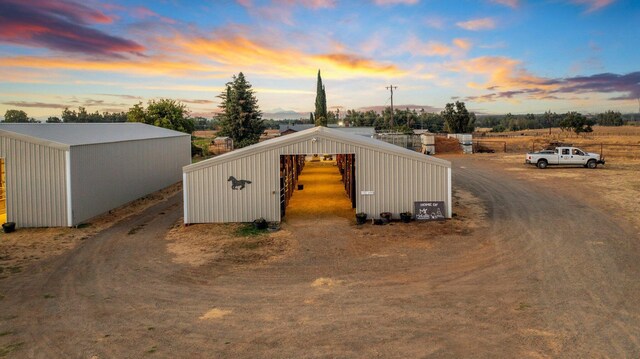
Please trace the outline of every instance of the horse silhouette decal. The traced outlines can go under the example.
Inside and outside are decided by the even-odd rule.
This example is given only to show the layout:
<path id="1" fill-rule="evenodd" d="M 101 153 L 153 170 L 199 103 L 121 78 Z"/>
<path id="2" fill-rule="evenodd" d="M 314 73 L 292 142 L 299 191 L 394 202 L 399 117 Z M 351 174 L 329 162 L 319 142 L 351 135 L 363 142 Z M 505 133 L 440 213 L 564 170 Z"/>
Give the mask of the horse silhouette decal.
<path id="1" fill-rule="evenodd" d="M 239 180 L 232 176 L 231 175 L 228 179 L 228 181 L 232 182 L 231 189 L 234 190 L 240 190 L 244 189 L 246 184 L 251 184 L 252 182 L 248 180 Z"/>

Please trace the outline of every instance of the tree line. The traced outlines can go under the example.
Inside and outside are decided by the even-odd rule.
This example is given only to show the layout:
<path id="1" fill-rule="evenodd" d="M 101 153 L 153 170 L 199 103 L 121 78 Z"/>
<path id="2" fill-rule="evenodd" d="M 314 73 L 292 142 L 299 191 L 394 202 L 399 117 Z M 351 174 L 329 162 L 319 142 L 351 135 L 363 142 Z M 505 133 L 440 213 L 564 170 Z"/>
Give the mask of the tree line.
<path id="1" fill-rule="evenodd" d="M 554 112 L 548 111 L 542 114 L 538 114 L 512 115 L 511 113 L 501 116 L 484 116 L 478 119 L 478 126 L 481 127 L 491 128 L 492 132 L 518 131 L 529 129 L 540 129 L 545 128 L 558 127 L 564 130 L 573 130 L 578 129 L 578 132 L 591 132 L 587 129 L 594 125 L 607 126 L 622 126 L 627 122 L 620 112 L 610 110 L 591 117 L 587 117 L 579 113 L 572 111 L 562 114 L 558 114 Z"/>

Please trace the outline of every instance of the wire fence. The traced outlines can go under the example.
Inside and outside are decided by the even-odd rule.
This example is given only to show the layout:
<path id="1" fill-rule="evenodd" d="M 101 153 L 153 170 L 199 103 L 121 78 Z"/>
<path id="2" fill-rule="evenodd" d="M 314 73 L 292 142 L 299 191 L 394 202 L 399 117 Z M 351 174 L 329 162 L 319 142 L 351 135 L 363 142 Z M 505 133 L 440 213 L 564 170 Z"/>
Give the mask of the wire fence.
<path id="1" fill-rule="evenodd" d="M 506 141 L 473 140 L 474 152 L 478 153 L 487 152 L 494 152 L 513 153 L 534 152 L 547 147 L 548 142 L 541 142 L 537 141 L 510 143 Z M 640 144 L 627 144 L 605 143 L 593 143 L 589 144 L 579 144 L 575 146 L 605 156 L 632 158 L 640 158 Z"/>

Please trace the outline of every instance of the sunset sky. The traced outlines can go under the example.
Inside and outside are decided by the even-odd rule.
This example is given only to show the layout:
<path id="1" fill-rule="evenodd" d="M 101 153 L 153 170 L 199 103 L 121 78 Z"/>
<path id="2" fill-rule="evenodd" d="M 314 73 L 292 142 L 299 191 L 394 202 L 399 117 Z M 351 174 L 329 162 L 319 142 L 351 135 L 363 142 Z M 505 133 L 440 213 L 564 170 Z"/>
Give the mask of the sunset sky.
<path id="1" fill-rule="evenodd" d="M 640 1 L 632 0 L 351 0 L 222 0 L 194 1 L 174 0 L 134 1 L 0 0 L 0 117 L 9 109 L 20 109 L 39 119 L 60 114 L 63 108 L 84 106 L 89 111 L 125 111 L 135 103 L 157 98 L 172 98 L 184 102 L 194 114 L 211 118 L 219 103 L 217 96 L 233 75 L 242 71 L 254 87 L 262 110 L 267 113 L 280 111 L 313 112 L 317 70 L 322 70 L 329 108 L 355 109 L 389 105 L 388 84 L 399 86 L 394 94 L 394 106 L 416 105 L 436 112 L 456 98 L 478 113 L 499 114 L 579 111 L 592 114 L 610 109 L 625 113 L 638 111 L 640 94 Z"/>

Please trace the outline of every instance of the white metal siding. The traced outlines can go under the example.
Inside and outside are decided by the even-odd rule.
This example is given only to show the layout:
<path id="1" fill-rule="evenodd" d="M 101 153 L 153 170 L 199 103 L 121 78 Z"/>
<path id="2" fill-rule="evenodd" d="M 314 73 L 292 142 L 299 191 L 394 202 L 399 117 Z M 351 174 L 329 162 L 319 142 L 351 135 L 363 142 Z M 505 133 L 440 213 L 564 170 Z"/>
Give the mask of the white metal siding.
<path id="1" fill-rule="evenodd" d="M 180 181 L 182 177 L 182 167 L 191 163 L 189 136 L 176 137 L 76 146 L 71 146 L 71 173 L 73 225 L 76 225 L 88 219 L 136 199 Z"/>
<path id="2" fill-rule="evenodd" d="M 65 151 L 8 137 L 1 136 L 0 141 L 0 157 L 4 157 L 6 169 L 7 220 L 16 223 L 18 227 L 42 227 L 67 226 L 66 205 L 65 158 Z"/>
<path id="3" fill-rule="evenodd" d="M 195 172 L 187 173 L 185 186 L 189 205 L 187 211 L 190 223 L 218 222 L 248 222 L 261 217 L 271 221 L 279 220 L 280 215 L 279 208 L 279 156 L 273 152 L 261 153 L 216 166 L 208 167 Z M 252 184 L 247 184 L 243 190 L 231 190 L 231 183 L 227 181 L 231 175 L 239 180 L 249 180 Z"/>
<path id="4" fill-rule="evenodd" d="M 302 139 L 298 142 L 284 144 L 280 147 L 273 147 L 221 162 L 185 171 L 185 210 L 189 215 L 186 223 L 229 222 L 249 222 L 262 216 L 269 221 L 280 221 L 279 194 L 279 156 L 299 154 L 355 154 L 356 174 L 356 195 L 357 211 L 366 213 L 371 217 L 378 217 L 379 213 L 385 211 L 392 212 L 396 217 L 400 212 L 413 211 L 413 202 L 418 201 L 444 201 L 446 207 L 450 208 L 451 202 L 448 196 L 450 183 L 447 171 L 450 167 L 443 164 L 433 163 L 426 157 L 403 156 L 395 153 L 352 144 L 336 139 L 317 134 L 310 138 Z M 231 190 L 231 185 L 227 182 L 228 176 L 253 181 L 242 190 Z M 374 195 L 360 195 L 363 190 L 374 191 Z"/>

